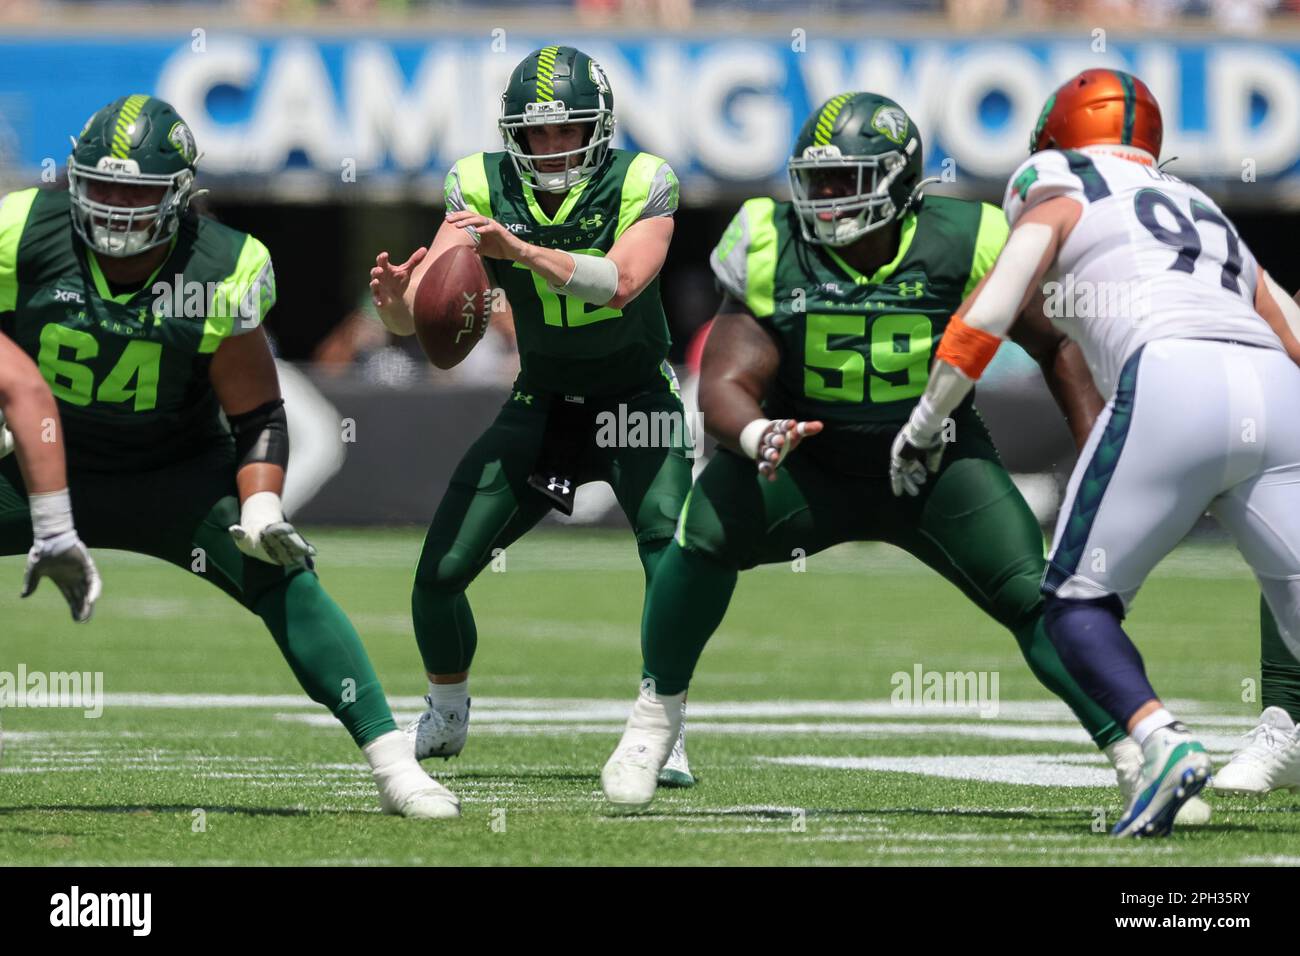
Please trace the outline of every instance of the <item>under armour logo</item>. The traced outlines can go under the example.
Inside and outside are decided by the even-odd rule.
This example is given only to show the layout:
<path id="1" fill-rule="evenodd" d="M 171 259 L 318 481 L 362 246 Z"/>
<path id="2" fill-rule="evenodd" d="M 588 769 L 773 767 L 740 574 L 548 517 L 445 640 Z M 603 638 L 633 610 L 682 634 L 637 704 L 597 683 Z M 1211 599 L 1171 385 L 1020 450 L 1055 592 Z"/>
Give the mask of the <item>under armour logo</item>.
<path id="1" fill-rule="evenodd" d="M 570 488 L 571 482 L 567 479 L 558 479 L 554 477 L 548 479 L 547 490 L 553 493 L 559 493 L 565 495 L 570 494 Z"/>
<path id="2" fill-rule="evenodd" d="M 915 297 L 921 297 L 924 293 L 924 287 L 922 282 L 918 281 L 913 283 L 903 282 L 899 282 L 899 296 L 904 298 Z"/>
<path id="3" fill-rule="evenodd" d="M 532 404 L 534 396 L 517 390 L 513 392 L 512 399 L 514 401 L 519 401 L 529 405 Z"/>

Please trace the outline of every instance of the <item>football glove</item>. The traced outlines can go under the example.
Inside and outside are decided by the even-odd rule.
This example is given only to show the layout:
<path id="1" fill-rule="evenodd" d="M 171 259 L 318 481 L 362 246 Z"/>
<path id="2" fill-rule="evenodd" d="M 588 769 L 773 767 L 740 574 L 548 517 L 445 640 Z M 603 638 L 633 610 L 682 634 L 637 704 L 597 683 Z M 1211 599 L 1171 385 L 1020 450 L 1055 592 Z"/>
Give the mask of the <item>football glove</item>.
<path id="1" fill-rule="evenodd" d="M 806 438 L 818 434 L 824 425 L 819 421 L 800 421 L 793 419 L 770 420 L 756 419 L 744 428 L 739 438 L 740 447 L 745 454 L 756 461 L 759 473 L 769 480 L 775 480 L 778 467 L 788 454 L 792 451 Z"/>
<path id="2" fill-rule="evenodd" d="M 937 433 L 926 439 L 916 434 L 910 422 L 900 430 L 893 443 L 891 450 L 890 475 L 891 488 L 895 496 L 900 496 L 905 492 L 910 496 L 918 495 L 929 474 L 937 471 L 943 455 L 944 445 L 941 435 Z"/>
<path id="3" fill-rule="evenodd" d="M 0 459 L 2 459 L 15 451 L 16 446 L 12 432 L 8 428 L 3 413 L 0 411 Z"/>
<path id="4" fill-rule="evenodd" d="M 47 577 L 52 580 L 62 593 L 70 608 L 74 622 L 84 622 L 90 619 L 96 601 L 101 594 L 102 584 L 98 571 L 87 549 L 73 529 L 50 537 L 36 539 L 28 555 L 21 597 L 26 598 L 36 590 L 41 579 Z"/>
<path id="5" fill-rule="evenodd" d="M 240 523 L 230 527 L 229 531 L 239 550 L 249 556 L 270 564 L 291 567 L 305 564 L 310 569 L 316 550 L 284 517 L 280 497 L 272 492 L 256 492 L 242 504 Z"/>

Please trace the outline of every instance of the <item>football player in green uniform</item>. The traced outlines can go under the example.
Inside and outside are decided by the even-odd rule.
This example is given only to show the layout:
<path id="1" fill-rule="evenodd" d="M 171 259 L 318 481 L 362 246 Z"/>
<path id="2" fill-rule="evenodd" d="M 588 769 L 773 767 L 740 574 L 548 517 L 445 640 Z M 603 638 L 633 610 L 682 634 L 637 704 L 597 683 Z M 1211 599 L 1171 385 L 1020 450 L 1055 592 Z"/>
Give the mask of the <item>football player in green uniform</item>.
<path id="1" fill-rule="evenodd" d="M 438 256 L 455 245 L 476 247 L 495 286 L 504 290 L 515 319 L 522 371 L 495 422 L 464 455 L 433 518 L 416 572 L 412 602 L 414 629 L 429 682 L 428 709 L 410 728 L 418 758 L 458 755 L 465 743 L 469 711 L 468 674 L 478 638 L 465 589 L 488 562 L 535 525 L 554 506 L 568 511 L 574 489 L 587 480 L 607 480 L 632 526 L 648 586 L 671 538 L 690 483 L 689 436 L 675 378 L 666 360 L 669 335 L 657 280 L 672 234 L 679 186 L 670 166 L 656 155 L 610 148 L 614 124 L 612 93 L 600 65 L 572 46 L 549 46 L 530 54 L 513 71 L 503 97 L 503 150 L 459 159 L 446 179 L 447 216 L 427 253 L 423 248 L 398 267 L 380 254 L 370 284 L 381 319 L 392 332 L 411 335 L 413 297 L 424 272 Z M 641 443 L 631 434 L 617 437 L 602 425 L 613 421 L 677 421 L 664 441 Z M 692 784 L 679 732 L 665 783 Z"/>
<path id="2" fill-rule="evenodd" d="M 21 190 L 7 194 L 0 205 L 0 326 L 36 364 L 57 400 L 63 424 L 71 502 L 88 545 L 156 556 L 212 582 L 263 620 L 303 688 L 342 722 L 371 763 L 384 811 L 423 819 L 458 815 L 458 800 L 420 769 L 394 720 L 357 632 L 321 586 L 310 560 L 315 551 L 284 517 L 279 499 L 288 457 L 287 429 L 276 371 L 261 323 L 276 297 L 269 251 L 257 239 L 190 210 L 198 154 L 191 131 L 169 104 L 144 94 L 119 98 L 93 115 L 73 144 L 66 191 Z M 31 509 L 50 480 L 31 485 L 11 459 L 0 460 L 0 554 L 22 554 L 34 533 Z"/>
<path id="3" fill-rule="evenodd" d="M 97 569 L 74 527 L 62 439 L 62 428 L 55 400 L 32 360 L 7 337 L 0 333 L 0 459 L 15 451 L 19 469 L 30 492 L 28 502 L 33 533 L 24 580 L 23 597 L 30 596 L 43 577 L 51 577 L 67 601 L 76 622 L 89 620 L 102 587 Z"/>
<path id="4" fill-rule="evenodd" d="M 1125 778 L 1136 779 L 1132 741 L 1069 677 L 1044 632 L 1038 587 L 1044 564 L 1042 531 L 1005 469 L 970 398 L 955 413 L 941 471 L 916 497 L 895 498 L 889 479 L 890 444 L 926 385 L 932 354 L 950 315 L 991 268 L 1009 233 L 1002 211 L 989 204 L 922 194 L 922 146 L 913 122 L 896 102 L 871 93 L 847 93 L 829 99 L 803 126 L 788 164 L 793 202 L 757 198 L 746 201 L 710 257 L 725 294 L 704 352 L 699 400 L 706 427 L 723 446 L 697 479 L 680 517 L 675 543 L 661 561 L 643 619 L 643 684 L 621 741 L 603 770 L 602 785 L 609 802 L 629 810 L 645 807 L 653 797 L 655 776 L 676 736 L 681 702 L 703 647 L 725 615 L 740 570 L 816 552 L 845 541 L 884 541 L 896 545 L 932 567 L 1014 635 L 1035 676 L 1067 703 Z M 1081 354 L 1041 316 L 1028 316 L 1019 342 L 1038 362 L 1080 445 L 1097 410 L 1087 408 L 1092 382 Z"/>

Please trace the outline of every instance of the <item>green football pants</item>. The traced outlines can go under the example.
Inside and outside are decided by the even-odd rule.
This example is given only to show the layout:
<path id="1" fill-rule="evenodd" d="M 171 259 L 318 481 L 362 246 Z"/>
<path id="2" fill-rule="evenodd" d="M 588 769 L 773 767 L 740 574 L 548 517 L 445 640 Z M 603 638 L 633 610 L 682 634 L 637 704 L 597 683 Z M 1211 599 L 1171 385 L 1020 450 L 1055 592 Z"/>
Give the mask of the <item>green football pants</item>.
<path id="1" fill-rule="evenodd" d="M 345 615 L 324 590 L 316 574 L 305 568 L 286 569 L 243 555 L 227 532 L 239 520 L 234 444 L 224 444 L 198 456 L 152 471 L 115 473 L 70 472 L 69 485 L 77 531 L 91 549 L 118 549 L 159 558 L 213 583 L 263 620 L 305 692 L 337 717 L 360 746 L 396 728 L 381 687 L 359 636 Z M 26 493 L 14 455 L 0 461 L 0 555 L 24 555 L 31 546 L 32 534 Z M 114 596 L 109 579 L 100 606 L 111 607 Z"/>
<path id="2" fill-rule="evenodd" d="M 654 678 L 662 694 L 685 691 L 705 643 L 722 620 L 739 570 L 813 554 L 846 541 L 883 541 L 904 549 L 953 583 L 978 607 L 1013 633 L 1035 677 L 1067 703 L 1100 747 L 1119 739 L 1125 734 L 1070 678 L 1045 633 L 1039 587 L 1044 565 L 1042 531 L 1003 467 L 982 422 L 972 411 L 959 417 L 956 441 L 947 447 L 940 473 L 931 477 L 918 497 L 894 497 L 887 477 L 858 477 L 841 473 L 809 451 L 813 438 L 784 462 L 774 482 L 758 476 L 753 462 L 728 451 L 719 452 L 700 475 L 686 503 L 675 543 L 665 555 L 650 590 L 643 625 L 644 676 Z"/>
<path id="3" fill-rule="evenodd" d="M 469 670 L 477 645 L 476 625 L 465 590 L 491 559 L 536 525 L 551 507 L 548 498 L 526 484 L 542 447 L 551 397 L 518 384 L 493 423 L 461 459 L 429 528 L 416 571 L 412 597 L 413 626 L 425 668 L 431 674 L 454 674 Z M 670 538 L 691 481 L 690 439 L 679 394 L 667 379 L 645 391 L 621 398 L 589 399 L 594 422 L 614 423 L 613 431 L 594 430 L 582 453 L 576 476 L 578 484 L 596 480 L 608 481 L 633 530 L 648 584 Z M 620 424 L 648 424 L 640 433 Z"/>

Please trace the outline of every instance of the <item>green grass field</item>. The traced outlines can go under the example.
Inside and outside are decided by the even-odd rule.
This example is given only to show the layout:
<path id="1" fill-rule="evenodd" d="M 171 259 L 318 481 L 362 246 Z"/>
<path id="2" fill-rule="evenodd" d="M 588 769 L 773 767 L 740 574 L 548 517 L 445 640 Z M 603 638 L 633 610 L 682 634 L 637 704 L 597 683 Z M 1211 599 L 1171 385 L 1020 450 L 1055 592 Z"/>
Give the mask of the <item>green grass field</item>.
<path id="1" fill-rule="evenodd" d="M 381 816 L 363 758 L 327 713 L 304 698 L 262 625 L 215 589 L 159 562 L 107 551 L 99 555 L 107 591 L 90 626 L 74 627 L 51 586 L 19 603 L 20 559 L 0 559 L 0 671 L 102 671 L 106 700 L 98 720 L 69 709 L 6 709 L 0 771 L 0 864 L 960 864 L 1300 864 L 1300 798 L 1280 794 L 1262 802 L 1212 797 L 1214 823 L 1161 841 L 1119 842 L 1094 829 L 1115 822 L 1120 806 L 1111 771 L 1069 716 L 1029 675 L 1010 636 L 969 607 L 957 591 L 905 555 L 881 545 L 845 546 L 809 559 L 806 572 L 779 565 L 744 574 L 728 617 L 706 651 L 689 702 L 690 757 L 701 784 L 691 791 L 663 791 L 649 814 L 624 818 L 605 811 L 598 772 L 618 736 L 639 677 L 640 569 L 628 535 L 556 528 L 539 531 L 510 549 L 505 573 L 485 573 L 470 591 L 480 630 L 470 742 L 460 759 L 425 765 L 463 798 L 464 818 L 439 825 Z M 1129 619 L 1156 684 L 1222 761 L 1259 709 L 1249 696 L 1258 676 L 1257 593 L 1242 560 L 1222 543 L 1187 544 L 1161 566 Z M 415 531 L 317 532 L 322 579 L 360 629 L 401 722 L 418 712 L 424 683 L 409 623 L 409 581 L 421 538 Z M 998 716 L 982 718 L 974 706 L 925 708 L 890 702 L 894 674 L 983 671 L 998 678 Z"/>

